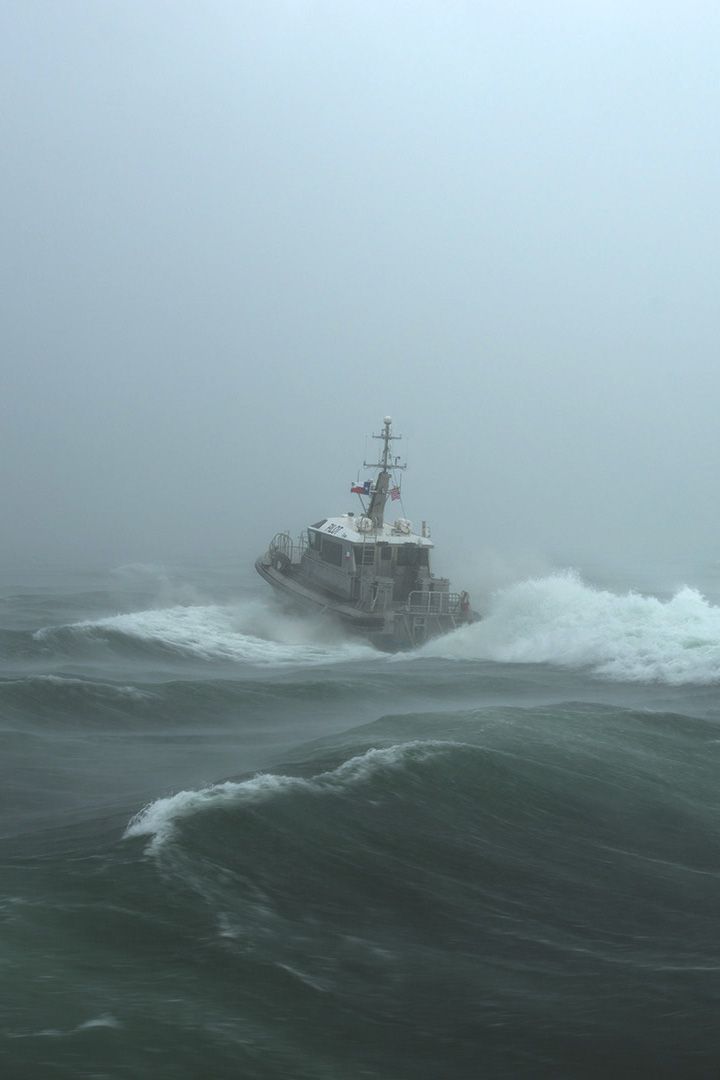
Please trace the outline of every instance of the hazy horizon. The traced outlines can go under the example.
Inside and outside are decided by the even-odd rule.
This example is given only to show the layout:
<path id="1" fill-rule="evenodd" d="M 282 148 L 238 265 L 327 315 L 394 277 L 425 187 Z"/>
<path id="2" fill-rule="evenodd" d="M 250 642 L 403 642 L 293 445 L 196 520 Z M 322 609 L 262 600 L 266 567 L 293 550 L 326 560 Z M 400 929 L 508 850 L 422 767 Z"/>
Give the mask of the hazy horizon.
<path id="1" fill-rule="evenodd" d="M 717 218 L 720 12 L 708 5 L 582 5 L 375 3 L 44 4 L 7 2 L 0 13 L 3 99 L 3 456 L 4 562 L 119 562 L 258 553 L 273 532 L 351 508 L 349 485 L 384 414 L 392 414 L 409 464 L 403 495 L 409 517 L 431 522 L 441 571 L 471 552 L 537 566 L 563 559 L 654 561 L 715 557 L 720 446 L 718 436 Z"/>

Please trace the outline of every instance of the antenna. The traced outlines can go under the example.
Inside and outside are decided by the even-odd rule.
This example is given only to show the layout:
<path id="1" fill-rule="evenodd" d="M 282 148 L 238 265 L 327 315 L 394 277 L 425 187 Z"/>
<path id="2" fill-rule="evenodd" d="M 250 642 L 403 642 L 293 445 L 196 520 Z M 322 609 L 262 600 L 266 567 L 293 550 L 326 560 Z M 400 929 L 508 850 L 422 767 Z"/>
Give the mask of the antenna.
<path id="1" fill-rule="evenodd" d="M 368 514 L 376 529 L 382 529 L 384 522 L 384 509 L 388 494 L 389 478 L 388 468 L 401 470 L 406 468 L 406 464 L 400 464 L 399 456 L 392 460 L 390 454 L 390 441 L 401 439 L 402 436 L 391 434 L 392 417 L 385 416 L 383 422 L 384 426 L 381 434 L 371 436 L 383 441 L 382 460 L 372 463 L 365 461 L 363 463 L 365 468 L 376 468 L 380 470 L 371 499 Z"/>

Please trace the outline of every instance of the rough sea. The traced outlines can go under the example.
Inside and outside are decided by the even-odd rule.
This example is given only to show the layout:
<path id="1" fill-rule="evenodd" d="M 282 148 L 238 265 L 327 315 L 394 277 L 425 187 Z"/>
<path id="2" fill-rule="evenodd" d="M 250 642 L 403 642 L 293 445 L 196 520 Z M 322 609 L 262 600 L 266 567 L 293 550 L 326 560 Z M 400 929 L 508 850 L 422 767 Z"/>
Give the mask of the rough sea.
<path id="1" fill-rule="evenodd" d="M 0 1075 L 7 1080 L 449 1080 L 456 1078 L 713 1077 L 720 1075 L 720 567 L 663 590 L 563 571 L 506 585 L 483 602 L 484 620 L 413 653 L 385 656 L 329 627 L 281 613 L 260 581 L 228 564 L 220 568 L 129 566 L 106 572 L 6 571 L 0 580 L 0 867 Z"/>

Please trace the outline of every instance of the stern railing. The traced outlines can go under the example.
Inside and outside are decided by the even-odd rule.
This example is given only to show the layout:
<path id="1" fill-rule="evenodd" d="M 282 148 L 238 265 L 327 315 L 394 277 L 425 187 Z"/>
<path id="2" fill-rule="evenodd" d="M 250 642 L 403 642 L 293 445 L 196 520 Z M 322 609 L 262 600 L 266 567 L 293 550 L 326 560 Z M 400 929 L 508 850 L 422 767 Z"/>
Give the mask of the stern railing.
<path id="1" fill-rule="evenodd" d="M 307 547 L 307 538 L 305 533 L 301 533 L 294 542 L 289 532 L 280 532 L 275 534 L 269 545 L 269 553 L 271 561 L 277 559 L 286 566 L 299 565 L 303 554 Z"/>
<path id="2" fill-rule="evenodd" d="M 409 614 L 426 615 L 460 615 L 460 594 L 442 591 L 433 591 L 420 590 L 409 593 L 406 610 Z"/>

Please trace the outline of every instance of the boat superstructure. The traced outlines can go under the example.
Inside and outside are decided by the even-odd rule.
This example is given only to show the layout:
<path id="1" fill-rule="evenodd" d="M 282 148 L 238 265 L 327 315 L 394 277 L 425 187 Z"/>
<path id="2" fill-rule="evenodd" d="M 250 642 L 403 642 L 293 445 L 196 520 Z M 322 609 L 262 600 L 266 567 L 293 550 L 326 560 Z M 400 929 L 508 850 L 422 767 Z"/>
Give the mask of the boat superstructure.
<path id="1" fill-rule="evenodd" d="M 431 574 L 432 539 L 425 521 L 417 534 L 408 520 L 402 516 L 390 523 L 385 520 L 386 502 L 400 500 L 400 488 L 394 477 L 407 467 L 390 453 L 391 442 L 402 437 L 392 434 L 392 418 L 385 416 L 381 434 L 372 436 L 383 443 L 378 462 L 363 462 L 366 469 L 377 470 L 376 480 L 350 486 L 360 499 L 361 510 L 319 520 L 307 528 L 295 541 L 287 531 L 275 534 L 265 554 L 255 564 L 258 573 L 297 608 L 331 614 L 381 648 L 391 650 L 413 647 L 436 635 L 443 634 L 474 618 L 467 593 L 451 592 L 449 580 Z"/>

